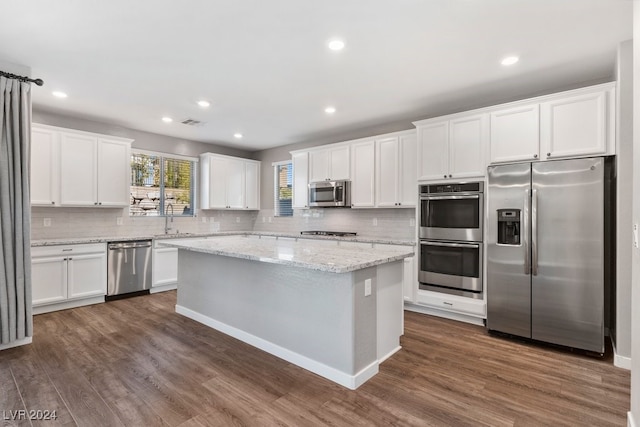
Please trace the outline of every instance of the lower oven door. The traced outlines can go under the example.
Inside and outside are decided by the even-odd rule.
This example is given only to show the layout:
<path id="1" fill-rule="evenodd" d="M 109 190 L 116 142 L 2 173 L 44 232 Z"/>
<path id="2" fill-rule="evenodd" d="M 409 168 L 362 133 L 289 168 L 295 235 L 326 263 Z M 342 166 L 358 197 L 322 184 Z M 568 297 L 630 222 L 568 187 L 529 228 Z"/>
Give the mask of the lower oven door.
<path id="1" fill-rule="evenodd" d="M 419 281 L 421 285 L 431 286 L 438 286 L 456 290 L 480 293 L 483 289 L 482 282 L 483 273 L 482 269 L 483 259 L 483 250 L 482 243 L 470 243 L 431 241 L 420 240 L 420 258 Z"/>

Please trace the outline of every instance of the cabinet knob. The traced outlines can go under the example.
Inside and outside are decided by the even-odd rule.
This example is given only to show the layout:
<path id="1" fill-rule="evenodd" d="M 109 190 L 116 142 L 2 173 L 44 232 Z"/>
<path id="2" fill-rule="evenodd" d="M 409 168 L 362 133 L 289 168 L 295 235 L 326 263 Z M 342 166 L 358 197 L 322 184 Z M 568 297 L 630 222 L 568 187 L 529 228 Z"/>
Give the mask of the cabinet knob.
<path id="1" fill-rule="evenodd" d="M 452 176 L 453 175 L 449 174 L 449 178 L 452 178 Z"/>
<path id="2" fill-rule="evenodd" d="M 51 204 L 54 205 L 55 205 L 55 201 L 52 201 Z"/>
<path id="3" fill-rule="evenodd" d="M 533 157 L 533 158 L 537 158 L 538 156 L 538 154 L 534 154 Z"/>
<path id="4" fill-rule="evenodd" d="M 401 202 L 398 202 L 398 206 L 401 206 Z"/>
<path id="5" fill-rule="evenodd" d="M 100 203 L 99 201 L 98 205 L 102 205 L 101 201 Z"/>
<path id="6" fill-rule="evenodd" d="M 547 157 L 550 157 L 551 155 L 551 154 L 549 151 L 547 154 Z"/>
<path id="7" fill-rule="evenodd" d="M 447 178 L 447 175 L 446 174 L 442 177 Z"/>

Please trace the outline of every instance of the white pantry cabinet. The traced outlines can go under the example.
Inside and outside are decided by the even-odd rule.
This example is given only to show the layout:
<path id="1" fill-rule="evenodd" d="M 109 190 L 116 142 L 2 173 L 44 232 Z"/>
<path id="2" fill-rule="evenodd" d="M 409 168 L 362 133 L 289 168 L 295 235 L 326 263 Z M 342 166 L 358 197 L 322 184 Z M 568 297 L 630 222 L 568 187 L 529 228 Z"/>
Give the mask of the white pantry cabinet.
<path id="1" fill-rule="evenodd" d="M 43 206 L 84 206 L 121 207 L 129 205 L 130 149 L 132 140 L 37 124 L 32 125 L 31 178 L 32 193 L 31 198 L 32 205 Z"/>
<path id="2" fill-rule="evenodd" d="M 32 300 L 35 314 L 78 306 L 104 302 L 104 298 L 107 288 L 107 263 L 106 244 L 102 243 L 88 244 L 36 247 L 32 248 Z"/>
<path id="3" fill-rule="evenodd" d="M 308 160 L 309 156 L 308 152 L 305 151 L 301 152 L 292 152 L 293 178 L 293 184 L 292 207 L 295 209 L 303 209 L 308 208 Z"/>
<path id="4" fill-rule="evenodd" d="M 259 210 L 260 173 L 260 162 L 252 160 L 209 153 L 205 153 L 200 156 L 201 180 L 201 209 Z"/>
<path id="5" fill-rule="evenodd" d="M 376 143 L 374 139 L 357 142 L 351 144 L 351 173 L 352 177 L 351 182 L 351 206 L 355 208 L 366 207 L 375 207 L 375 151 Z"/>
<path id="6" fill-rule="evenodd" d="M 415 207 L 417 202 L 417 163 L 416 159 L 417 149 L 416 131 L 410 131 L 393 134 L 376 139 L 376 207 Z"/>
<path id="7" fill-rule="evenodd" d="M 309 182 L 325 181 L 346 180 L 350 179 L 350 144 L 342 144 L 337 146 L 332 145 L 328 147 L 309 150 Z"/>
<path id="8" fill-rule="evenodd" d="M 441 118 L 414 122 L 417 128 L 418 142 L 418 157 L 419 161 L 418 174 L 418 180 L 456 179 L 472 177 L 484 177 L 486 168 L 486 150 L 488 138 L 488 113 L 467 115 L 463 114 L 450 116 L 446 121 Z"/>
<path id="9" fill-rule="evenodd" d="M 491 112 L 490 163 L 544 160 L 615 154 L 615 83 L 603 84 L 516 102 L 499 106 Z"/>

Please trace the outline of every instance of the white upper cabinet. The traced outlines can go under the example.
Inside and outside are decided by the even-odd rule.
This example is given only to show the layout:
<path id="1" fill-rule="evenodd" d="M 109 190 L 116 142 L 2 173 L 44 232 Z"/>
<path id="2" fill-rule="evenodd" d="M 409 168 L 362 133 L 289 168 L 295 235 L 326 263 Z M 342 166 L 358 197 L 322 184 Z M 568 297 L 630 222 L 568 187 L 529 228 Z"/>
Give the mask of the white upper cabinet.
<path id="1" fill-rule="evenodd" d="M 491 131 L 490 142 L 490 163 L 511 162 L 525 160 L 535 160 L 540 158 L 539 147 L 540 134 L 539 129 L 539 104 L 534 104 L 498 110 L 490 114 L 490 127 Z"/>
<path id="2" fill-rule="evenodd" d="M 416 205 L 417 195 L 417 178 L 416 167 L 417 141 L 415 131 L 407 133 L 376 139 L 376 207 L 412 207 Z"/>
<path id="3" fill-rule="evenodd" d="M 541 104 L 541 148 L 545 158 L 572 157 L 576 156 L 605 154 L 607 150 L 607 93 L 603 91 L 599 92 L 568 97 L 550 101 Z"/>
<path id="4" fill-rule="evenodd" d="M 31 149 L 31 183 L 30 190 L 31 204 L 35 206 L 55 206 L 60 200 L 59 189 L 60 170 L 59 147 L 59 134 L 53 130 L 36 128 L 32 128 Z"/>
<path id="5" fill-rule="evenodd" d="M 599 85 L 517 102 L 495 107 L 491 114 L 490 159 L 491 163 L 544 160 L 559 158 L 570 158 L 600 155 L 615 155 L 615 137 L 614 133 L 615 113 L 615 85 L 611 83 Z"/>
<path id="6" fill-rule="evenodd" d="M 32 128 L 31 178 L 32 204 L 43 206 L 101 206 L 105 207 L 116 206 L 129 206 L 129 190 L 130 146 L 132 140 L 49 126 L 34 124 Z"/>
<path id="7" fill-rule="evenodd" d="M 105 138 L 98 138 L 98 157 L 97 192 L 99 205 L 104 206 L 125 206 L 129 204 L 130 182 L 130 144 L 116 140 Z"/>
<path id="8" fill-rule="evenodd" d="M 323 181 L 346 180 L 350 179 L 350 146 L 346 144 L 336 147 L 334 146 L 326 148 L 309 150 L 309 182 Z"/>
<path id="9" fill-rule="evenodd" d="M 418 179 L 425 180 L 476 177 L 484 177 L 486 166 L 486 150 L 488 135 L 487 114 L 475 114 L 473 115 L 456 117 L 450 120 L 438 121 L 431 120 L 416 122 L 418 137 L 418 156 L 419 162 Z"/>
<path id="10" fill-rule="evenodd" d="M 294 209 L 299 208 L 308 208 L 308 162 L 309 156 L 308 152 L 292 152 L 293 178 L 293 195 L 292 206 Z"/>
<path id="11" fill-rule="evenodd" d="M 376 144 L 374 140 L 365 140 L 367 141 L 358 142 L 351 144 L 351 157 L 352 161 L 351 168 L 351 206 L 356 208 L 359 207 L 375 207 L 374 193 L 375 177 L 375 148 Z"/>
<path id="12" fill-rule="evenodd" d="M 252 210 L 260 210 L 260 162 L 244 162 L 245 170 L 245 209 Z"/>
<path id="13" fill-rule="evenodd" d="M 205 153 L 200 156 L 201 180 L 201 209 L 210 209 L 259 210 L 260 173 L 260 162 L 246 159 L 209 153 Z"/>

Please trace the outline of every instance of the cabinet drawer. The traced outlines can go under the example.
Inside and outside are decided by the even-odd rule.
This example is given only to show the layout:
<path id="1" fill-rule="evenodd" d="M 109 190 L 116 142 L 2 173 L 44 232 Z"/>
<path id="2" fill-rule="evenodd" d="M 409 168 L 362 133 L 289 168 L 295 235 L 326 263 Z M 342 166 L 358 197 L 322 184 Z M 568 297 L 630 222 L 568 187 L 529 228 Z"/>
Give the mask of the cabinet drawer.
<path id="1" fill-rule="evenodd" d="M 97 243 L 93 244 L 76 244 L 66 245 L 44 246 L 35 247 L 31 248 L 31 252 L 32 258 L 41 257 L 59 256 L 64 255 L 97 253 L 106 252 L 106 243 Z"/>
<path id="2" fill-rule="evenodd" d="M 486 317 L 486 303 L 482 300 L 477 300 L 451 295 L 442 294 L 428 291 L 418 290 L 416 301 L 419 304 L 448 311 Z"/>

